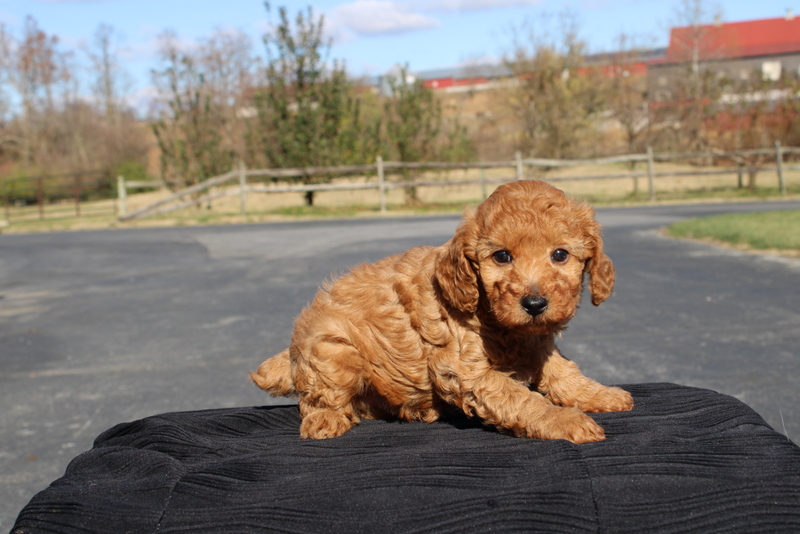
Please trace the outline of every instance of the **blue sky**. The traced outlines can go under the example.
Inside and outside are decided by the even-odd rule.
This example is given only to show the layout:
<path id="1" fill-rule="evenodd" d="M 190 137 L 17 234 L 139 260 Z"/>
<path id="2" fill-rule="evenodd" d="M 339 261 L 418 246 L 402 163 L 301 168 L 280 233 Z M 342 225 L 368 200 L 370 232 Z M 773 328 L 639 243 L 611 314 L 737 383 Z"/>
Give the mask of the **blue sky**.
<path id="1" fill-rule="evenodd" d="M 649 46 L 667 46 L 669 28 L 675 20 L 680 0 L 272 0 L 274 23 L 278 6 L 286 6 L 292 15 L 310 4 L 316 13 L 325 15 L 327 32 L 333 39 L 332 57 L 346 61 L 348 72 L 356 76 L 381 74 L 396 64 L 408 64 L 412 70 L 454 67 L 465 63 L 498 60 L 512 48 L 512 32 L 526 21 L 541 24 L 542 13 L 558 14 L 568 10 L 576 17 L 580 37 L 587 41 L 591 52 L 612 51 L 620 34 L 624 33 Z M 0 20 L 11 34 L 20 36 L 26 16 L 34 17 L 43 31 L 58 36 L 65 48 L 79 49 L 89 44 L 100 23 L 114 27 L 118 49 L 133 83 L 134 91 L 144 91 L 149 84 L 149 70 L 155 65 L 156 37 L 169 28 L 187 45 L 212 34 L 216 30 L 239 29 L 252 37 L 256 51 L 262 53 L 261 35 L 269 28 L 270 22 L 262 0 L 0 0 Z M 710 12 L 721 7 L 724 22 L 784 16 L 788 7 L 800 16 L 800 0 L 731 0 L 722 2 L 705 1 Z"/>

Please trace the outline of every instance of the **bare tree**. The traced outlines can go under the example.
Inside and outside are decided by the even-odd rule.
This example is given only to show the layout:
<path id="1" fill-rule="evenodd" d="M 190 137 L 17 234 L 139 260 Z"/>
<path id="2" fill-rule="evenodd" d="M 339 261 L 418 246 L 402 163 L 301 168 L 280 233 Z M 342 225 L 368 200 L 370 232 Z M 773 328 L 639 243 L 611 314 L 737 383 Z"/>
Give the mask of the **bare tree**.
<path id="1" fill-rule="evenodd" d="M 673 99 L 673 105 L 667 107 L 660 121 L 677 125 L 681 136 L 680 148 L 692 150 L 702 150 L 709 147 L 709 141 L 705 135 L 704 122 L 715 113 L 715 106 L 729 80 L 721 73 L 709 67 L 710 63 L 725 56 L 726 48 L 731 43 L 725 43 L 720 37 L 720 30 L 723 14 L 721 6 L 711 6 L 707 0 L 681 0 L 675 14 L 670 52 L 672 55 L 669 59 L 683 65 L 683 73 L 677 84 L 677 93 Z"/>
<path id="2" fill-rule="evenodd" d="M 642 62 L 641 53 L 641 48 L 633 43 L 632 37 L 622 34 L 618 38 L 617 51 L 612 55 L 610 69 L 608 73 L 610 82 L 606 102 L 609 109 L 624 131 L 626 144 L 626 148 L 629 153 L 639 152 L 644 148 L 640 145 L 647 135 L 649 122 L 648 117 L 646 75 L 635 71 L 636 66 Z"/>
<path id="3" fill-rule="evenodd" d="M 91 46 L 86 49 L 92 79 L 91 88 L 99 115 L 93 128 L 94 136 L 103 136 L 104 142 L 95 147 L 94 153 L 102 166 L 116 175 L 123 175 L 129 178 L 145 179 L 146 175 L 146 156 L 147 146 L 143 130 L 133 111 L 126 102 L 131 86 L 131 78 L 120 59 L 121 48 L 117 43 L 121 40 L 114 28 L 103 23 L 97 29 Z"/>
<path id="4" fill-rule="evenodd" d="M 256 72 L 260 64 L 259 58 L 254 55 L 252 40 L 241 31 L 231 30 L 218 30 L 207 39 L 200 42 L 197 53 L 197 63 L 203 73 L 204 81 L 209 98 L 213 101 L 215 109 L 219 111 L 218 124 L 224 134 L 223 143 L 232 150 L 237 159 L 244 159 L 246 151 L 244 140 L 246 121 L 254 115 L 252 99 L 254 89 Z"/>
<path id="5" fill-rule="evenodd" d="M 8 40 L 7 75 L 10 83 L 14 88 L 21 101 L 22 110 L 20 144 L 21 159 L 24 165 L 31 166 L 36 159 L 36 153 L 42 154 L 48 152 L 49 144 L 44 134 L 55 107 L 54 96 L 55 87 L 58 81 L 69 77 L 69 73 L 65 70 L 61 52 L 57 49 L 58 39 L 40 30 L 35 19 L 28 17 L 25 22 L 23 34 L 21 41 Z"/>
<path id="6" fill-rule="evenodd" d="M 70 74 L 79 70 L 74 55 L 71 51 L 59 55 L 59 68 L 62 73 L 55 88 L 57 97 L 56 106 L 51 110 L 52 114 L 47 134 L 52 143 L 50 167 L 62 170 L 78 170 L 91 168 L 95 161 L 93 151 L 89 145 L 92 144 L 92 130 L 90 126 L 94 121 L 96 113 L 87 105 L 81 96 L 79 77 Z"/>
<path id="7" fill-rule="evenodd" d="M 674 35 L 675 39 L 672 51 L 676 56 L 672 58 L 688 63 L 692 83 L 697 91 L 699 88 L 701 67 L 703 62 L 719 58 L 725 44 L 719 40 L 719 30 L 723 17 L 723 11 L 721 5 L 710 5 L 707 0 L 682 0 L 675 12 L 674 26 L 685 28 L 681 32 Z"/>
<path id="8" fill-rule="evenodd" d="M 8 127 L 9 113 L 10 109 L 9 102 L 9 98 L 4 89 L 11 79 L 12 56 L 13 44 L 12 45 L 13 38 L 8 32 L 4 23 L 0 22 L 0 158 L 6 159 L 8 154 L 14 152 L 14 149 L 19 147 L 19 138 L 12 133 Z"/>
<path id="9" fill-rule="evenodd" d="M 93 77 L 92 90 L 108 123 L 118 130 L 120 125 L 125 106 L 124 102 L 126 89 L 129 85 L 129 75 L 121 65 L 118 55 L 118 50 L 114 45 L 116 34 L 114 28 L 102 23 L 97 29 L 94 35 L 93 46 L 87 50 Z"/>
<path id="10" fill-rule="evenodd" d="M 124 135 L 114 135 L 109 125 L 109 118 L 103 110 L 97 110 L 81 88 L 78 72 L 85 67 L 73 50 L 63 50 L 57 38 L 40 29 L 36 21 L 28 16 L 18 38 L 0 25 L 0 81 L 12 95 L 15 106 L 2 110 L 3 116 L 0 125 L 0 155 L 13 173 L 23 175 L 94 171 L 92 183 L 84 181 L 82 188 L 107 188 L 112 170 L 123 161 L 134 160 L 143 164 L 146 160 L 146 147 L 139 128 L 130 127 Z M 111 73 L 112 56 L 107 45 L 110 32 L 100 32 L 101 49 L 105 54 L 105 72 L 100 62 L 90 63 L 89 74 L 94 74 L 94 66 L 100 69 L 99 80 Z M 105 111 L 115 107 L 116 122 L 133 125 L 135 117 L 109 98 Z M 106 90 L 105 94 L 110 96 L 113 91 Z"/>
<path id="11" fill-rule="evenodd" d="M 574 156 L 583 147 L 581 140 L 592 131 L 593 121 L 603 109 L 604 103 L 603 83 L 596 70 L 586 64 L 584 53 L 585 43 L 578 37 L 576 24 L 573 16 L 566 14 L 561 16 L 560 35 L 556 40 L 540 29 L 546 25 L 524 28 L 523 39 L 516 39 L 512 56 L 506 59 L 506 64 L 518 81 L 518 87 L 513 91 L 509 102 L 515 115 L 519 118 L 521 125 L 521 135 L 517 147 L 524 153 L 558 158 Z"/>
<path id="12" fill-rule="evenodd" d="M 221 119 L 222 113 L 206 80 L 206 75 L 195 53 L 180 50 L 174 33 L 166 32 L 161 36 L 160 50 L 162 68 L 151 71 L 154 83 L 161 96 L 162 109 L 159 117 L 152 126 L 161 152 L 161 170 L 163 178 L 169 187 L 178 188 L 197 183 L 231 169 L 236 158 L 230 146 L 225 146 Z"/>

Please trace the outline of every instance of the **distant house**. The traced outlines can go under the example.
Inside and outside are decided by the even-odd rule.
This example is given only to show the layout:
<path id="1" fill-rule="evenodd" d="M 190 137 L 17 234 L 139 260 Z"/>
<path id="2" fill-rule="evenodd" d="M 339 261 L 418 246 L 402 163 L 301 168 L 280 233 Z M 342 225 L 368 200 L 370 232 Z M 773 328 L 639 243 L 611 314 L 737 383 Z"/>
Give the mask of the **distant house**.
<path id="1" fill-rule="evenodd" d="M 721 23 L 671 28 L 668 48 L 647 49 L 625 52 L 616 52 L 590 55 L 586 57 L 586 65 L 579 73 L 590 68 L 597 69 L 602 76 L 610 77 L 620 75 L 647 76 L 648 99 L 652 102 L 665 102 L 681 98 L 680 83 L 692 69 L 708 70 L 734 81 L 751 81 L 757 78 L 774 81 L 787 77 L 800 79 L 800 20 L 789 10 L 785 17 L 729 23 Z M 427 87 L 443 93 L 473 92 L 514 84 L 514 74 L 505 64 L 496 63 L 468 65 L 460 67 L 408 72 L 408 81 L 420 80 Z M 389 91 L 389 80 L 398 77 L 401 70 L 399 66 L 370 82 L 387 95 Z"/>
<path id="2" fill-rule="evenodd" d="M 609 78 L 620 76 L 626 77 L 631 76 L 646 76 L 649 63 L 664 59 L 667 49 L 663 48 L 652 48 L 648 49 L 625 50 L 616 52 L 593 54 L 585 57 L 586 66 L 578 72 L 594 68 L 602 77 Z"/>
<path id="3" fill-rule="evenodd" d="M 505 66 L 501 64 L 481 64 L 450 68 L 406 72 L 406 83 L 415 83 L 418 79 L 426 88 L 447 93 L 454 93 L 468 91 L 479 91 L 492 88 L 504 83 L 512 76 L 511 71 Z M 391 94 L 391 84 L 399 81 L 405 69 L 397 64 L 375 81 L 380 90 L 384 94 Z"/>
<path id="4" fill-rule="evenodd" d="M 800 75 L 800 21 L 790 10 L 785 17 L 738 22 L 671 28 L 669 47 L 665 56 L 648 63 L 648 96 L 653 103 L 678 100 L 682 98 L 680 80 L 685 80 L 688 71 L 709 71 L 733 81 L 748 82 L 759 78 L 766 81 L 777 81 L 783 78 L 797 79 Z"/>
<path id="5" fill-rule="evenodd" d="M 449 93 L 475 92 L 514 84 L 514 73 L 509 67 L 502 63 L 472 64 L 459 67 L 407 72 L 407 83 L 412 83 L 418 79 L 424 86 L 438 92 Z M 579 74 L 594 68 L 604 77 L 611 77 L 620 75 L 645 76 L 649 62 L 664 56 L 666 49 L 661 48 L 589 55 L 585 57 L 585 66 L 577 70 Z M 377 84 L 384 94 L 389 94 L 390 81 L 399 79 L 402 68 L 395 66 L 377 80 Z"/>
<path id="6" fill-rule="evenodd" d="M 434 90 L 449 93 L 490 89 L 505 84 L 512 75 L 511 69 L 502 64 L 476 64 L 450 69 L 438 69 L 419 72 L 418 75 L 425 86 Z"/>

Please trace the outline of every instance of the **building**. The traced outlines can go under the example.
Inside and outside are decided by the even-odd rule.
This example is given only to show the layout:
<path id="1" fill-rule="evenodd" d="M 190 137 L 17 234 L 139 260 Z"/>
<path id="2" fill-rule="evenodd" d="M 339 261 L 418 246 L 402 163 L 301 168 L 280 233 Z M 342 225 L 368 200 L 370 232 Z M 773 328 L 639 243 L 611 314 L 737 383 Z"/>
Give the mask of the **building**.
<path id="1" fill-rule="evenodd" d="M 507 87 L 514 84 L 514 73 L 506 64 L 475 64 L 452 68 L 417 71 L 407 75 L 407 82 L 422 81 L 424 86 L 438 92 L 447 93 L 459 93 L 480 91 L 502 87 Z M 647 66 L 651 61 L 665 57 L 666 49 L 658 48 L 621 52 L 596 54 L 585 57 L 585 66 L 577 70 L 579 74 L 590 69 L 596 69 L 603 77 L 612 77 L 620 75 L 644 76 L 647 71 Z M 402 69 L 396 66 L 379 79 L 379 84 L 382 92 L 387 93 L 390 78 L 398 78 Z"/>
<path id="2" fill-rule="evenodd" d="M 785 17 L 740 22 L 680 27 L 671 29 L 669 46 L 664 57 L 649 62 L 647 71 L 649 99 L 653 102 L 663 102 L 681 100 L 686 97 L 681 83 L 688 78 L 687 73 L 709 71 L 720 78 L 724 77 L 733 82 L 733 86 L 751 85 L 756 81 L 778 81 L 782 79 L 797 80 L 800 76 L 800 20 L 789 10 Z M 725 98 L 736 100 L 729 93 Z"/>
<path id="3" fill-rule="evenodd" d="M 789 99 L 798 98 L 796 82 L 800 81 L 800 20 L 788 11 L 785 17 L 778 18 L 671 28 L 668 48 L 620 51 L 586 56 L 583 67 L 571 72 L 561 72 L 562 76 L 581 76 L 591 71 L 592 75 L 628 81 L 618 85 L 618 92 L 631 92 L 619 106 L 628 106 L 622 110 L 610 108 L 599 114 L 596 129 L 605 133 L 596 144 L 600 152 L 629 148 L 631 127 L 640 132 L 650 126 L 653 131 L 666 132 L 665 137 L 686 135 L 677 128 L 691 118 L 696 129 L 716 132 L 714 137 L 722 144 L 724 135 L 732 136 L 731 146 L 760 145 L 769 140 L 744 139 L 750 133 L 792 129 L 797 114 L 785 112 L 785 104 Z M 423 85 L 439 93 L 445 113 L 458 119 L 489 158 L 508 153 L 520 131 L 519 119 L 503 102 L 509 96 L 490 90 L 517 86 L 525 74 L 518 77 L 506 64 L 471 65 L 455 68 L 408 72 L 397 67 L 379 79 L 384 94 L 388 94 L 389 80 L 398 79 L 405 71 L 407 84 L 421 81 Z M 692 93 L 689 89 L 693 72 L 726 80 L 712 91 Z M 696 112 L 698 103 L 710 104 L 712 100 L 725 106 L 712 120 Z M 757 102 L 768 102 L 769 106 L 750 106 Z M 758 116 L 743 111 L 757 108 Z"/>
<path id="4" fill-rule="evenodd" d="M 590 55 L 586 59 L 587 68 L 597 68 L 603 76 L 614 76 L 625 70 L 626 74 L 646 76 L 648 100 L 655 103 L 682 100 L 681 85 L 687 78 L 687 72 L 711 70 L 718 76 L 737 82 L 751 82 L 759 80 L 776 81 L 783 79 L 800 79 L 800 19 L 789 10 L 784 17 L 737 22 L 671 28 L 668 48 L 664 48 Z M 413 72 L 413 79 L 420 79 L 426 87 L 446 93 L 452 93 L 490 89 L 513 83 L 513 74 L 507 66 L 501 63 L 472 65 L 462 67 Z M 386 74 L 379 83 L 385 93 L 387 85 L 386 78 L 398 75 L 399 66 Z"/>

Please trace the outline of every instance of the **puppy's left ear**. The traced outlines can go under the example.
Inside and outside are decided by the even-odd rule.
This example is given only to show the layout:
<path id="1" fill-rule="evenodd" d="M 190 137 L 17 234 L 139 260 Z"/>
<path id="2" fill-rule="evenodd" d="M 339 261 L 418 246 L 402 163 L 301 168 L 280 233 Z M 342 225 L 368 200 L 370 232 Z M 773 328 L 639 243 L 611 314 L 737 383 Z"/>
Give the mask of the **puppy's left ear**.
<path id="1" fill-rule="evenodd" d="M 608 298 L 611 294 L 613 290 L 615 281 L 615 270 L 612 262 L 609 257 L 605 254 L 601 234 L 601 227 L 596 221 L 592 220 L 586 233 L 587 243 L 589 249 L 593 249 L 593 253 L 586 262 L 584 271 L 589 273 L 590 277 L 590 282 L 589 286 L 592 297 L 592 304 L 597 306 Z"/>

